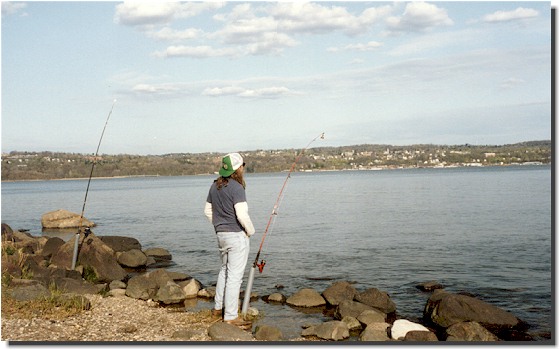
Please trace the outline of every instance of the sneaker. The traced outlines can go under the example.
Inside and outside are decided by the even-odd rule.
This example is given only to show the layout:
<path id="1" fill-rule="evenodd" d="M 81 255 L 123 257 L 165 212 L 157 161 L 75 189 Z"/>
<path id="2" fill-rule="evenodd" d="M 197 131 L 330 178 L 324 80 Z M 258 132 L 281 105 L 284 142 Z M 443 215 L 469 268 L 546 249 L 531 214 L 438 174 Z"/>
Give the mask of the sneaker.
<path id="1" fill-rule="evenodd" d="M 226 323 L 234 325 L 239 327 L 243 329 L 250 329 L 252 325 L 252 322 L 250 321 L 246 321 L 238 317 L 236 319 L 224 321 Z"/>
<path id="2" fill-rule="evenodd" d="M 222 309 L 218 310 L 217 309 L 213 309 L 212 308 L 211 313 L 212 318 L 216 318 L 217 319 L 222 318 Z"/>

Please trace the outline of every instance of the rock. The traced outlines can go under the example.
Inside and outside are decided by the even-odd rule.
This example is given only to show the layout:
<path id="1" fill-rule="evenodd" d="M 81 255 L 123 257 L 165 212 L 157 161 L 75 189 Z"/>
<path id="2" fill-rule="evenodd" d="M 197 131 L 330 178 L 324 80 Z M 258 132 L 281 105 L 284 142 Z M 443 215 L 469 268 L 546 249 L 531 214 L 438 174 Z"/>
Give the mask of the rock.
<path id="1" fill-rule="evenodd" d="M 168 271 L 164 269 L 156 269 L 156 270 L 149 272 L 145 274 L 146 277 L 151 279 L 152 280 L 160 287 L 166 286 L 168 282 L 174 282 Z"/>
<path id="2" fill-rule="evenodd" d="M 395 340 L 399 340 L 400 338 L 404 338 L 409 331 L 430 331 L 426 327 L 420 324 L 416 323 L 403 319 L 399 319 L 394 322 L 391 328 L 391 338 Z"/>
<path id="3" fill-rule="evenodd" d="M 433 291 L 437 289 L 443 289 L 443 285 L 439 283 L 436 281 L 431 281 L 427 282 L 421 283 L 417 285 L 416 284 L 416 288 L 420 289 L 420 290 L 428 292 Z"/>
<path id="4" fill-rule="evenodd" d="M 67 211 L 67 210 L 60 209 L 55 211 L 54 211 L 43 214 L 41 218 L 41 223 L 43 228 L 60 229 L 72 228 L 76 228 L 80 227 L 80 222 L 82 227 L 93 227 L 96 225 L 88 219 L 84 218 L 80 219 L 81 215 L 79 214 Z"/>
<path id="5" fill-rule="evenodd" d="M 386 314 L 376 309 L 374 310 L 365 310 L 361 312 L 357 319 L 364 327 L 372 323 L 384 323 L 386 320 Z"/>
<path id="6" fill-rule="evenodd" d="M 167 260 L 172 260 L 172 256 L 171 255 L 166 249 L 160 248 L 150 248 L 143 251 L 145 255 L 149 257 L 153 257 L 156 261 Z"/>
<path id="7" fill-rule="evenodd" d="M 185 281 L 191 279 L 191 276 L 181 272 L 171 271 L 167 271 L 167 272 L 172 279 L 177 282 Z"/>
<path id="8" fill-rule="evenodd" d="M 99 238 L 115 252 L 124 252 L 135 249 L 142 250 L 140 242 L 136 239 L 131 237 L 119 236 L 99 236 Z"/>
<path id="9" fill-rule="evenodd" d="M 116 288 L 115 289 L 111 289 L 108 293 L 108 295 L 115 297 L 126 297 L 126 289 Z"/>
<path id="10" fill-rule="evenodd" d="M 44 258 L 50 259 L 54 253 L 55 254 L 58 251 L 61 246 L 65 243 L 64 240 L 58 237 L 49 237 L 42 249 L 41 254 Z"/>
<path id="11" fill-rule="evenodd" d="M 353 300 L 355 296 L 358 292 L 349 282 L 345 281 L 342 281 L 334 283 L 323 292 L 322 295 L 325 299 L 328 304 L 335 306 L 339 305 L 340 302 L 344 300 Z"/>
<path id="12" fill-rule="evenodd" d="M 216 292 L 214 287 L 208 287 L 210 288 L 205 288 L 200 290 L 197 295 L 199 297 L 209 299 L 214 299 L 215 295 L 215 291 Z"/>
<path id="13" fill-rule="evenodd" d="M 326 305 L 325 299 L 316 291 L 312 289 L 308 288 L 304 288 L 294 294 L 287 299 L 286 302 L 289 305 L 297 307 L 318 307 Z"/>
<path id="14" fill-rule="evenodd" d="M 52 280 L 58 290 L 68 293 L 81 294 L 97 294 L 98 290 L 96 286 L 89 282 L 82 280 L 78 280 L 70 278 L 64 277 L 62 278 L 55 278 Z"/>
<path id="15" fill-rule="evenodd" d="M 123 280 L 127 275 L 126 271 L 119 265 L 115 257 L 112 249 L 105 244 L 97 237 L 92 233 L 85 237 L 84 234 L 80 234 L 80 238 L 81 242 L 78 257 L 78 265 L 83 265 L 86 269 L 91 268 L 95 274 L 95 276 L 99 282 L 110 282 L 114 280 Z M 72 263 L 75 238 L 75 234 L 71 239 L 61 246 L 57 252 L 51 257 L 51 263 L 61 268 L 65 268 L 70 269 Z"/>
<path id="16" fill-rule="evenodd" d="M 213 341 L 250 341 L 254 340 L 251 334 L 247 332 L 236 326 L 223 322 L 217 322 L 208 327 L 208 334 Z"/>
<path id="17" fill-rule="evenodd" d="M 424 312 L 424 317 L 440 327 L 447 328 L 457 323 L 472 321 L 480 323 L 482 326 L 494 333 L 507 329 L 515 328 L 521 326 L 522 322 L 512 314 L 500 308 L 485 302 L 469 296 L 449 293 L 443 290 L 436 290 L 429 299 L 426 304 Z"/>
<path id="18" fill-rule="evenodd" d="M 132 277 L 128 282 L 126 289 L 126 295 L 132 298 L 146 300 L 154 298 L 159 288 L 158 284 L 154 280 L 147 277 L 145 274 Z"/>
<path id="19" fill-rule="evenodd" d="M 407 332 L 403 340 L 406 341 L 419 342 L 434 341 L 438 341 L 437 337 L 433 332 L 429 331 L 421 331 L 413 330 L 408 332 Z"/>
<path id="20" fill-rule="evenodd" d="M 127 284 L 119 280 L 113 280 L 115 281 L 111 281 L 109 285 L 109 290 L 118 289 L 126 289 Z"/>
<path id="21" fill-rule="evenodd" d="M 121 253 L 118 255 L 117 262 L 121 265 L 126 267 L 135 268 L 145 266 L 147 261 L 147 257 L 141 250 L 137 249 L 132 249 Z"/>
<path id="22" fill-rule="evenodd" d="M 160 301 L 165 304 L 174 304 L 179 303 L 186 299 L 185 293 L 184 293 L 182 288 L 178 284 L 173 281 L 168 281 L 164 286 L 160 286 L 154 298 L 154 300 Z"/>
<path id="23" fill-rule="evenodd" d="M 377 309 L 387 314 L 392 313 L 396 311 L 396 306 L 394 302 L 390 298 L 388 294 L 375 288 L 371 288 L 363 292 L 356 294 L 354 298 L 357 301 Z"/>
<path id="24" fill-rule="evenodd" d="M 265 298 L 267 302 L 280 303 L 284 303 L 286 302 L 286 298 L 283 294 L 279 293 L 274 293 Z"/>
<path id="25" fill-rule="evenodd" d="M 10 290 L 9 291 L 12 298 L 18 301 L 26 301 L 33 300 L 50 297 L 51 293 L 46 287 L 41 284 L 37 282 L 37 283 L 22 285 L 17 286 Z"/>
<path id="26" fill-rule="evenodd" d="M 350 316 L 356 318 L 365 310 L 374 310 L 374 308 L 359 302 L 354 301 L 344 300 L 338 305 L 335 311 L 334 316 L 335 318 L 340 320 L 346 316 Z"/>
<path id="27" fill-rule="evenodd" d="M 283 335 L 281 331 L 277 327 L 266 325 L 257 326 L 254 337 L 258 340 L 265 341 L 279 341 L 283 339 Z"/>
<path id="28" fill-rule="evenodd" d="M 387 323 L 370 323 L 364 330 L 360 335 L 359 338 L 360 341 L 390 341 L 387 330 L 391 326 Z"/>
<path id="29" fill-rule="evenodd" d="M 1 223 L 1 238 L 2 242 L 9 241 L 11 241 L 13 237 L 13 231 L 11 227 L 7 224 L 3 223 Z"/>
<path id="30" fill-rule="evenodd" d="M 182 289 L 184 293 L 186 298 L 196 298 L 201 288 L 201 283 L 195 279 L 193 277 L 191 280 L 179 282 L 179 285 Z"/>
<path id="31" fill-rule="evenodd" d="M 446 329 L 447 341 L 499 341 L 498 337 L 497 337 L 482 326 L 476 322 L 461 322 L 453 325 Z"/>
<path id="32" fill-rule="evenodd" d="M 355 318 L 350 316 L 345 316 L 341 321 L 345 323 L 350 331 L 357 330 L 359 330 L 363 328 L 361 323 Z"/>
<path id="33" fill-rule="evenodd" d="M 335 341 L 344 339 L 349 338 L 349 330 L 347 324 L 341 321 L 329 321 L 319 325 L 315 327 L 316 336 L 322 339 L 331 340 L 335 340 Z"/>

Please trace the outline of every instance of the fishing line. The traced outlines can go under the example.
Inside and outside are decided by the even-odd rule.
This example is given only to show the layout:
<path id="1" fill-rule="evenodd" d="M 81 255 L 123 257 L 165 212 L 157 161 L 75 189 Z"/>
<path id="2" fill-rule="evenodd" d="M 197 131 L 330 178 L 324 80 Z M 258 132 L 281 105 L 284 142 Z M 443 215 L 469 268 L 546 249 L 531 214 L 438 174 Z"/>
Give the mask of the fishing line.
<path id="1" fill-rule="evenodd" d="M 74 251 L 71 270 L 74 270 L 76 264 L 78 252 L 78 243 L 80 234 L 82 227 L 83 220 L 87 199 L 90 185 L 94 170 L 95 164 L 97 163 L 97 159 L 100 147 L 108 122 L 113 110 L 116 100 L 115 98 L 107 117 L 99 140 L 95 154 L 93 158 L 90 172 L 87 185 L 83 204 L 78 227 L 78 230 L 75 237 L 76 237 L 74 248 Z M 89 227 L 86 227 L 84 233 L 86 237 L 90 234 Z"/>
<path id="2" fill-rule="evenodd" d="M 292 165 L 284 182 L 274 205 L 262 238 L 257 254 L 250 271 L 246 290 L 242 307 L 242 314 L 243 318 L 247 314 L 250 298 L 253 281 L 256 268 L 258 267 L 261 274 L 267 261 L 263 260 L 259 264 L 259 258 L 262 251 L 264 243 L 268 233 L 272 231 L 272 227 L 276 220 L 282 199 L 284 198 L 284 191 L 288 181 L 298 162 L 305 152 L 313 142 L 319 138 L 324 139 L 324 133 L 322 133 L 309 142 L 306 147 L 301 150 Z"/>

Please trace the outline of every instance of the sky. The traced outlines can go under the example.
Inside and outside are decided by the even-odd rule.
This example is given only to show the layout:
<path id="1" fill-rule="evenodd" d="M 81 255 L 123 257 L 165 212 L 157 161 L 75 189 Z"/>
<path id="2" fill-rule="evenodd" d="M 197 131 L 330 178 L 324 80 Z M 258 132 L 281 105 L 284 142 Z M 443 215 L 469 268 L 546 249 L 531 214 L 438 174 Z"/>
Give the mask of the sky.
<path id="1" fill-rule="evenodd" d="M 2 2 L 1 26 L 1 123 L 2 151 L 95 153 L 106 122 L 99 154 L 149 154 L 223 152 L 302 148 L 324 131 L 325 137 L 312 147 L 366 144 L 410 145 L 414 144 L 497 145 L 552 138 L 551 41 L 551 2 L 419 2 L 327 2 L 219 2 L 94 2 Z"/>

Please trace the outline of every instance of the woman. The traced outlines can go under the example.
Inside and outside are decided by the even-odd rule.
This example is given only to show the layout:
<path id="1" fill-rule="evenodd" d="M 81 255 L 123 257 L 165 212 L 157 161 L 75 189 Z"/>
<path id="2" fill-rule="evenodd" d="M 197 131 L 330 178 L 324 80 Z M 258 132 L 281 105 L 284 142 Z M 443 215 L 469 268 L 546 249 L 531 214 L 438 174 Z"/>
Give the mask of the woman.
<path id="1" fill-rule="evenodd" d="M 222 265 L 219 273 L 216 288 L 215 305 L 211 315 L 218 317 L 223 316 L 223 321 L 243 328 L 251 326 L 251 322 L 247 322 L 238 317 L 238 308 L 241 284 L 249 253 L 249 237 L 256 232 L 249 216 L 245 190 L 245 182 L 243 178 L 244 164 L 242 156 L 238 153 L 231 153 L 223 157 L 219 175 L 210 188 L 204 212 L 213 225 L 217 236 Z"/>

